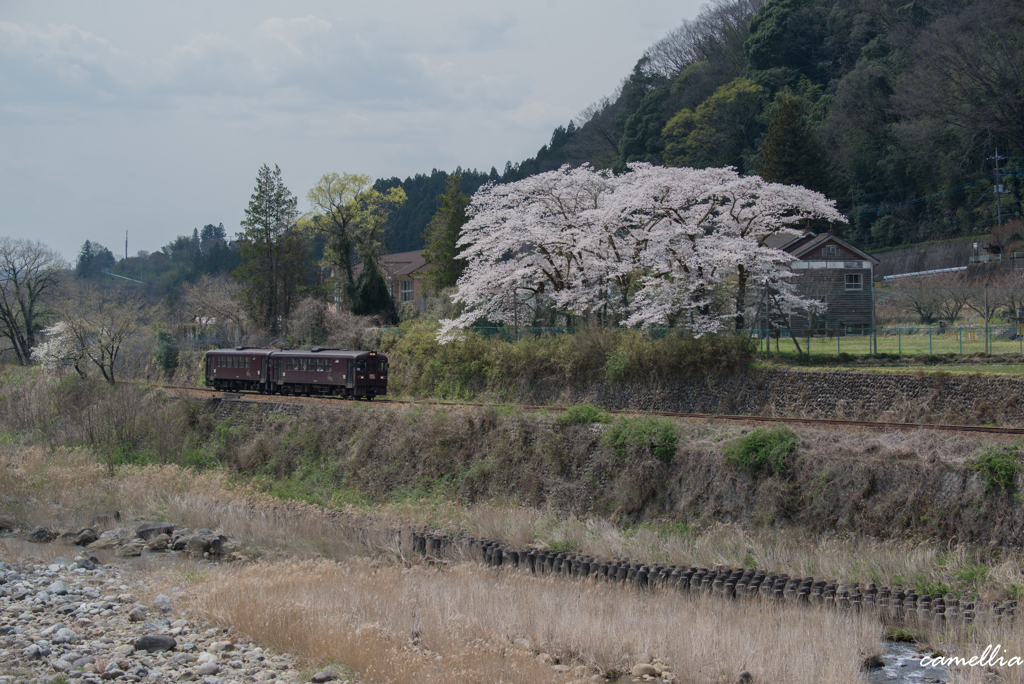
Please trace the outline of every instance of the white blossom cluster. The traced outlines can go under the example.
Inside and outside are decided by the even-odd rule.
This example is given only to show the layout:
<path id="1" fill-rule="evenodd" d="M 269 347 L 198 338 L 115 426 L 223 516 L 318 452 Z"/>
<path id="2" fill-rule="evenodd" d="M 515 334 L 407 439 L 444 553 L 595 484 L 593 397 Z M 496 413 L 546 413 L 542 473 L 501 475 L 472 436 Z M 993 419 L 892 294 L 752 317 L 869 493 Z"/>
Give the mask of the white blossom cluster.
<path id="1" fill-rule="evenodd" d="M 767 237 L 777 234 L 800 235 L 795 226 L 814 218 L 837 222 L 845 219 L 823 195 L 798 186 L 768 183 L 756 176 L 741 176 L 732 168 L 667 168 L 636 162 L 621 176 L 584 166 L 542 173 L 511 184 L 483 186 L 473 197 L 459 246 L 468 264 L 453 299 L 466 307 L 460 317 L 443 321 L 439 339 L 447 342 L 481 319 L 511 324 L 524 298 L 545 299 L 555 310 L 576 316 L 599 315 L 605 320 L 632 327 L 679 326 L 700 334 L 728 327 L 742 310 L 752 288 L 770 289 L 776 302 L 793 309 L 820 311 L 824 305 L 797 295 L 785 264 L 792 259 L 786 252 L 766 246 Z"/>
<path id="2" fill-rule="evenodd" d="M 71 327 L 68 323 L 60 321 L 42 331 L 46 339 L 35 347 L 32 351 L 32 357 L 45 371 L 58 371 L 69 365 L 73 365 L 77 368 L 78 364 L 85 356 L 80 344 Z"/>

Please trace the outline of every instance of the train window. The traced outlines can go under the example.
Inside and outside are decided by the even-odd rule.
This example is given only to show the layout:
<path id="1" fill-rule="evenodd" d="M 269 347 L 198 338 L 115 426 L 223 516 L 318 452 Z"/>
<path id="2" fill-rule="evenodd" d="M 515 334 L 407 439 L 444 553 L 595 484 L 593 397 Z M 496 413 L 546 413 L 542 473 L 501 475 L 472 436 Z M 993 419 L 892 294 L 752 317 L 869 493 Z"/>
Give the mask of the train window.
<path id="1" fill-rule="evenodd" d="M 359 372 L 365 372 L 366 368 L 366 362 L 363 360 L 357 360 L 356 365 L 356 371 Z"/>
<path id="2" fill-rule="evenodd" d="M 308 370 L 308 359 L 302 358 L 304 359 L 300 359 L 300 370 L 304 371 Z"/>
<path id="3" fill-rule="evenodd" d="M 385 361 L 381 360 L 380 362 L 379 360 L 379 369 L 381 373 L 383 373 L 387 372 L 387 361 Z"/>
<path id="4" fill-rule="evenodd" d="M 318 359 L 316 360 L 317 370 L 318 372 L 322 372 L 324 370 L 324 366 L 323 359 Z"/>
<path id="5" fill-rule="evenodd" d="M 327 372 L 331 372 L 332 368 L 332 360 L 330 359 L 325 359 L 324 362 L 325 369 Z"/>

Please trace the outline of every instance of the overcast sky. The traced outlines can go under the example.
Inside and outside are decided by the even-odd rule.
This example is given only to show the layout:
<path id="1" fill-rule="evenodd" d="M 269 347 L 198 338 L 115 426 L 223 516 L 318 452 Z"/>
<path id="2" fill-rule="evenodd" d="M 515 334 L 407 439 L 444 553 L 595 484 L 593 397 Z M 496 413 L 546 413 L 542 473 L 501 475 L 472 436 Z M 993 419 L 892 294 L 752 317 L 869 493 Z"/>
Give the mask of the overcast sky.
<path id="1" fill-rule="evenodd" d="M 700 0 L 639 0 L 635 3 L 582 0 L 327 2 L 185 2 L 0 0 L 0 235 L 38 239 L 73 259 L 86 239 L 98 241 L 123 257 L 125 230 L 129 230 L 129 253 L 154 250 L 206 223 L 223 223 L 230 236 L 238 230 L 261 164 L 280 165 L 285 182 L 306 209 L 305 193 L 325 172 L 359 172 L 379 178 L 466 167 L 487 170 L 534 155 L 558 124 L 566 124 L 587 105 L 613 92 L 648 46 L 700 10 Z"/>

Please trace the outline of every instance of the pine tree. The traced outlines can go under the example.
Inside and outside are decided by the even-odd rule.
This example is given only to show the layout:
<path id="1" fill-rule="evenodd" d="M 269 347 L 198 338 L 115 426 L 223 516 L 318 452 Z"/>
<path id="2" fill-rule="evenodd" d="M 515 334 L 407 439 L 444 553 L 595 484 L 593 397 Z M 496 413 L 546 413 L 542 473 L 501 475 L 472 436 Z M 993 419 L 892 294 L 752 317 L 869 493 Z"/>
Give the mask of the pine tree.
<path id="1" fill-rule="evenodd" d="M 459 190 L 462 180 L 461 174 L 456 173 L 447 178 L 444 193 L 436 196 L 440 205 L 423 234 L 425 243 L 424 260 L 433 267 L 424 276 L 425 284 L 430 291 L 437 293 L 443 289 L 455 285 L 465 268 L 467 261 L 458 257 L 457 241 L 461 235 L 462 226 L 468 221 L 466 210 L 470 198 Z"/>
<path id="2" fill-rule="evenodd" d="M 780 103 L 772 120 L 755 164 L 756 171 L 766 181 L 800 186 L 826 194 L 831 186 L 831 178 L 828 153 L 804 120 L 799 103 L 791 98 Z"/>
<path id="3" fill-rule="evenodd" d="M 299 276 L 295 269 L 284 266 L 293 261 L 290 257 L 296 248 L 295 225 L 298 216 L 297 199 L 283 183 L 281 171 L 277 165 L 272 172 L 265 164 L 259 171 L 255 190 L 246 209 L 239 241 L 239 252 L 242 262 L 231 275 L 248 285 L 242 294 L 247 315 L 270 332 L 279 332 L 279 322 L 287 318 L 290 295 L 295 288 L 289 285 Z"/>

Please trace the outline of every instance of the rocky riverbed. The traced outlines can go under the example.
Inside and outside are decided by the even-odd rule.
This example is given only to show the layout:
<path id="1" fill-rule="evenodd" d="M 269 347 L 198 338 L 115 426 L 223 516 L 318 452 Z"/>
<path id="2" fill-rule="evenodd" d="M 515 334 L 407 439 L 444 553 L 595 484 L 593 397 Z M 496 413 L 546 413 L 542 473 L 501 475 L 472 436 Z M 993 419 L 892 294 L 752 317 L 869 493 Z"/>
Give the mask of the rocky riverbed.
<path id="1" fill-rule="evenodd" d="M 152 585 L 152 576 L 122 560 L 103 566 L 87 552 L 74 555 L 75 547 L 69 547 L 71 558 L 54 557 L 49 563 L 0 563 L 0 684 L 101 684 L 107 682 L 201 682 L 205 684 L 229 684 L 247 682 L 324 682 L 339 678 L 332 672 L 306 671 L 290 654 L 273 654 L 235 633 L 233 629 L 207 625 L 188 615 L 184 588 L 170 584 L 164 587 Z M 143 592 L 152 597 L 143 603 Z M 173 578 L 173 573 L 156 574 Z"/>

